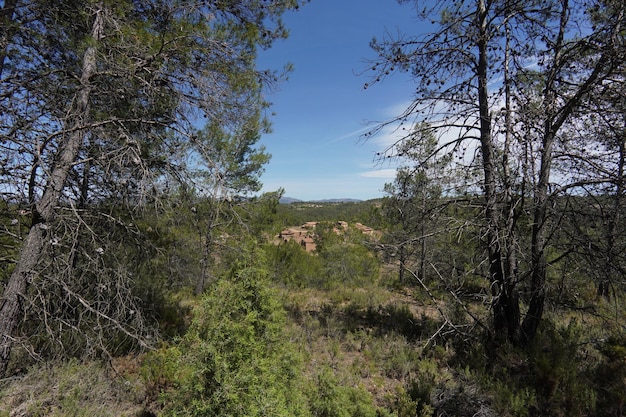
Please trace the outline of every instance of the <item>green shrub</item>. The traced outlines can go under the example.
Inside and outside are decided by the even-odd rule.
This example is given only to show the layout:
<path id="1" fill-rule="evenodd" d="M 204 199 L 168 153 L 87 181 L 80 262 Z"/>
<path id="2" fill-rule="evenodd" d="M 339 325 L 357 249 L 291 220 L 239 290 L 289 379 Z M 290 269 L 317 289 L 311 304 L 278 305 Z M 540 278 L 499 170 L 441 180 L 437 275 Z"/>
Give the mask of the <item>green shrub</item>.
<path id="1" fill-rule="evenodd" d="M 431 381 L 422 382 L 414 380 L 408 382 L 407 387 L 399 386 L 396 388 L 394 397 L 388 397 L 389 407 L 397 417 L 428 417 L 432 416 L 434 411 L 430 403 L 430 392 L 432 388 Z"/>
<path id="2" fill-rule="evenodd" d="M 297 243 L 293 241 L 289 241 L 279 245 L 267 245 L 266 249 L 268 256 L 270 275 L 272 281 L 282 284 L 289 288 L 320 287 L 323 280 L 320 259 L 315 255 L 307 252 Z"/>
<path id="3" fill-rule="evenodd" d="M 267 280 L 267 271 L 263 267 L 262 253 L 255 253 L 252 259 L 244 260 L 229 275 L 213 283 L 194 312 L 192 322 L 187 332 L 176 346 L 168 348 L 158 362 L 165 363 L 167 369 L 174 364 L 174 376 L 168 369 L 164 373 L 166 390 L 163 396 L 164 416 L 298 416 L 307 415 L 298 387 L 301 364 L 298 353 L 290 344 L 286 331 L 286 315 L 277 296 L 269 286 Z"/>
<path id="4" fill-rule="evenodd" d="M 626 338 L 613 336 L 603 343 L 600 349 L 603 356 L 603 361 L 595 368 L 593 373 L 598 394 L 597 415 L 610 416 L 624 415 L 626 408 Z"/>
<path id="5" fill-rule="evenodd" d="M 378 414 L 371 395 L 368 391 L 360 387 L 353 387 L 340 384 L 330 367 L 326 366 L 321 368 L 311 381 L 307 395 L 311 415 L 315 417 L 376 417 Z"/>
<path id="6" fill-rule="evenodd" d="M 530 358 L 534 380 L 532 384 L 537 393 L 540 408 L 554 415 L 561 413 L 568 416 L 595 415 L 596 399 L 596 394 L 590 381 L 587 377 L 585 371 L 586 362 L 580 357 L 580 347 L 584 340 L 586 331 L 576 320 L 572 320 L 566 327 L 560 327 L 545 320 L 535 345 L 530 353 Z"/>
<path id="7" fill-rule="evenodd" d="M 327 289 L 333 289 L 341 287 L 357 287 L 370 286 L 378 280 L 380 267 L 379 262 L 367 248 L 360 244 L 348 244 L 342 242 L 323 246 L 319 251 L 322 267 L 322 274 L 325 280 L 322 284 L 322 288 Z"/>
<path id="8" fill-rule="evenodd" d="M 487 390 L 493 398 L 493 405 L 495 409 L 499 411 L 500 415 L 519 417 L 527 417 L 535 414 L 532 412 L 537 410 L 537 397 L 534 390 L 528 387 L 518 388 L 510 382 L 498 380 L 492 380 L 486 384 Z"/>

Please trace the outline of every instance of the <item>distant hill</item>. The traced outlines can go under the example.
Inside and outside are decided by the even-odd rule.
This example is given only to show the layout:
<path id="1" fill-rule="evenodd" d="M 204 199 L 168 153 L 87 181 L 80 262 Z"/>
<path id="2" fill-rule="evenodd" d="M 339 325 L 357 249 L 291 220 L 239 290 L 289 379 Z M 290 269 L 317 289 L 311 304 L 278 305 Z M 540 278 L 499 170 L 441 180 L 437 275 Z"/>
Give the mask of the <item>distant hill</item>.
<path id="1" fill-rule="evenodd" d="M 306 202 L 323 203 L 331 203 L 354 202 L 360 202 L 364 200 L 347 198 L 331 199 L 326 199 L 306 201 L 300 200 L 295 198 L 287 197 L 280 197 L 282 198 L 278 201 L 282 204 L 302 203 Z"/>
<path id="2" fill-rule="evenodd" d="M 288 204 L 302 202 L 304 201 L 297 199 L 289 197 L 281 197 L 279 201 L 279 203 L 284 204 Z"/>

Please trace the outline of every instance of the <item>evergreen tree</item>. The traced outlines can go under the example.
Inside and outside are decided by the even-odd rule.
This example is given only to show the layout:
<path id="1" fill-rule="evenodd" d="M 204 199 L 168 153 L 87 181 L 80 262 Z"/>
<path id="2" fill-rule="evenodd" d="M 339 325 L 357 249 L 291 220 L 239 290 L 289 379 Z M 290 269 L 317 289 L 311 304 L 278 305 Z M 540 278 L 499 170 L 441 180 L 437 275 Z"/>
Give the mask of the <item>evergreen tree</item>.
<path id="1" fill-rule="evenodd" d="M 268 283 L 268 273 L 263 252 L 259 249 L 252 249 L 251 242 L 241 242 L 239 259 L 221 279 L 212 282 L 208 291 L 195 310 L 189 330 L 177 345 L 162 352 L 156 352 L 147 361 L 175 361 L 175 370 L 172 382 L 176 389 L 166 393 L 165 416 L 307 416 L 308 412 L 302 393 L 302 375 L 299 371 L 302 365 L 297 346 L 290 343 L 287 328 L 287 318 L 278 296 Z M 157 362 L 150 365 L 159 368 L 161 363 Z"/>
<path id="2" fill-rule="evenodd" d="M 576 126 L 576 114 L 601 87 L 615 76 L 624 61 L 624 2 L 607 1 L 587 2 L 579 1 L 521 2 L 476 0 L 471 2 L 441 2 L 417 8 L 419 16 L 433 24 L 434 31 L 417 37 L 404 36 L 373 41 L 372 45 L 378 56 L 372 63 L 375 83 L 396 71 L 409 72 L 416 83 L 415 94 L 411 104 L 402 114 L 373 130 L 372 135 L 388 124 L 429 122 L 435 129 L 439 146 L 432 158 L 456 156 L 456 161 L 469 172 L 478 167 L 482 173 L 478 184 L 470 174 L 464 185 L 465 193 L 481 195 L 483 209 L 482 234 L 489 284 L 492 294 L 493 328 L 496 338 L 522 344 L 530 343 L 534 338 L 543 315 L 549 266 L 548 253 L 559 220 L 552 209 L 555 197 L 571 188 L 570 176 L 559 178 L 555 175 L 558 142 L 567 138 L 562 134 L 568 126 Z M 410 133 L 381 153 L 382 157 L 397 156 L 403 144 L 411 138 Z M 524 289 L 528 308 L 525 314 L 521 313 L 520 288 Z M 522 220 L 531 225 L 528 230 L 520 226 Z M 528 253 L 520 252 L 526 247 L 530 248 Z M 399 3 L 415 3 L 408 0 Z"/>
<path id="3" fill-rule="evenodd" d="M 385 191 L 389 196 L 383 201 L 383 211 L 388 221 L 386 239 L 384 243 L 385 252 L 398 259 L 399 277 L 400 284 L 406 284 L 406 271 L 414 271 L 420 280 L 426 280 L 427 243 L 437 231 L 437 218 L 441 210 L 442 186 L 444 182 L 446 160 L 442 159 L 435 161 L 430 159 L 437 147 L 437 142 L 429 126 L 423 125 L 416 128 L 412 138 L 405 142 L 399 152 L 406 165 L 397 170 L 395 183 L 385 184 Z M 440 166 L 441 170 L 434 167 Z"/>
<path id="4" fill-rule="evenodd" d="M 101 223 L 112 222 L 131 234 L 136 232 L 133 222 L 111 215 L 125 206 L 130 213 L 150 203 L 158 206 L 159 196 L 176 182 L 193 179 L 190 169 L 199 166 L 198 156 L 209 155 L 211 143 L 198 139 L 198 119 L 205 118 L 209 126 L 221 126 L 225 132 L 243 132 L 249 145 L 262 125 L 261 111 L 267 104 L 262 98 L 262 87 L 277 80 L 276 75 L 255 68 L 256 49 L 270 47 L 273 41 L 287 35 L 279 17 L 286 10 L 297 6 L 297 0 L 255 1 L 182 1 L 164 2 L 159 0 L 63 2 L 52 0 L 39 0 L 23 2 L 4 2 L 0 16 L 1 30 L 0 128 L 3 170 L 0 174 L 0 190 L 4 200 L 28 215 L 29 228 L 6 281 L 0 312 L 0 374 L 4 374 L 24 304 L 29 302 L 29 308 L 51 309 L 47 317 L 53 320 L 69 299 L 71 307 L 91 312 L 94 323 L 105 323 L 144 345 L 146 329 L 139 325 L 126 328 L 128 313 L 134 311 L 132 290 L 100 295 L 96 298 L 84 296 L 73 285 L 75 275 L 100 274 L 101 253 L 106 250 L 106 236 L 98 235 L 89 223 L 95 218 Z M 52 278 L 57 282 L 59 297 L 54 305 L 43 305 L 30 295 Z M 121 305 L 118 316 L 110 316 L 98 300 L 115 297 Z M 103 289 L 129 288 L 131 277 L 123 272 L 115 285 L 96 286 Z M 79 323 L 61 321 L 57 324 L 80 332 Z M 58 250 L 65 254 L 63 264 L 56 263 Z M 247 158 L 252 155 L 245 151 L 236 157 Z M 64 227 L 73 222 L 75 229 Z"/>

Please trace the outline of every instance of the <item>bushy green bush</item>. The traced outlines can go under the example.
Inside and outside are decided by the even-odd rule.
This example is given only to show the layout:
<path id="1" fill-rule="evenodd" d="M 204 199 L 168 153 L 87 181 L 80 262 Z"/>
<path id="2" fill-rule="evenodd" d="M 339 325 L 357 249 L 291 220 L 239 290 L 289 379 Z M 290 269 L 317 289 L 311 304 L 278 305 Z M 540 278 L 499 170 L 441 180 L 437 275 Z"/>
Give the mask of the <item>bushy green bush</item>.
<path id="1" fill-rule="evenodd" d="M 319 252 L 322 265 L 322 273 L 324 280 L 321 287 L 325 289 L 333 289 L 344 286 L 353 287 L 357 287 L 370 286 L 375 283 L 379 275 L 379 261 L 366 247 L 360 244 L 348 244 L 341 242 L 324 245 Z"/>
<path id="2" fill-rule="evenodd" d="M 500 346 L 497 355 L 489 357 L 488 350 L 481 353 L 485 356 L 482 362 L 478 359 L 479 350 L 472 354 L 465 355 L 457 366 L 468 364 L 467 379 L 476 383 L 482 393 L 489 397 L 492 407 L 499 415 L 521 417 L 539 415 L 562 416 L 598 416 L 597 403 L 598 390 L 589 376 L 589 367 L 596 361 L 581 348 L 588 345 L 587 334 L 584 327 L 574 320 L 565 325 L 553 323 L 546 319 L 543 324 L 534 343 L 524 348 L 508 345 Z"/>
<path id="3" fill-rule="evenodd" d="M 593 374 L 598 395 L 596 415 L 601 416 L 618 416 L 623 415 L 626 411 L 626 337 L 623 335 L 619 336 L 612 336 L 602 344 L 600 349 L 603 359 L 593 371 Z"/>
<path id="4" fill-rule="evenodd" d="M 379 261 L 365 246 L 359 243 L 348 243 L 331 231 L 324 234 L 324 239 L 318 237 L 317 244 L 317 252 L 308 254 L 299 244 L 290 241 L 280 245 L 271 245 L 267 247 L 270 275 L 272 280 L 290 288 L 301 288 L 305 287 L 329 290 L 345 287 L 353 288 L 358 287 L 371 287 L 379 277 Z"/>
<path id="5" fill-rule="evenodd" d="M 428 417 L 432 416 L 434 411 L 430 403 L 430 394 L 432 381 L 428 380 L 424 381 L 414 380 L 408 382 L 406 387 L 402 386 L 397 387 L 393 396 L 389 396 L 387 400 L 389 403 L 389 408 L 393 410 L 394 416 L 401 417 Z"/>
<path id="6" fill-rule="evenodd" d="M 266 251 L 268 255 L 270 277 L 273 281 L 290 288 L 319 287 L 323 279 L 320 258 L 313 254 L 306 252 L 299 244 L 294 241 L 290 241 L 279 245 L 272 244 L 267 246 Z"/>
<path id="7" fill-rule="evenodd" d="M 535 344 L 531 350 L 529 359 L 532 366 L 533 386 L 536 391 L 540 408 L 552 415 L 557 415 L 561 413 L 568 416 L 576 416 L 595 415 L 596 401 L 596 394 L 593 386 L 584 371 L 587 364 L 581 356 L 580 346 L 586 342 L 586 329 L 575 320 L 570 321 L 567 326 L 560 326 L 545 320 Z"/>
<path id="8" fill-rule="evenodd" d="M 330 367 L 326 366 L 320 368 L 318 372 L 311 381 L 307 395 L 311 415 L 315 417 L 375 417 L 378 415 L 371 394 L 363 388 L 357 387 L 352 387 L 340 384 Z"/>
<path id="9" fill-rule="evenodd" d="M 299 389 L 301 364 L 298 352 L 288 341 L 286 315 L 276 295 L 267 283 L 267 270 L 263 267 L 262 254 L 256 253 L 245 259 L 226 276 L 218 280 L 209 288 L 194 312 L 192 322 L 187 332 L 177 345 L 166 349 L 158 360 L 167 364 L 174 364 L 174 375 L 163 375 L 173 381 L 163 381 L 167 389 L 162 398 L 165 416 L 306 416 L 307 411 Z"/>

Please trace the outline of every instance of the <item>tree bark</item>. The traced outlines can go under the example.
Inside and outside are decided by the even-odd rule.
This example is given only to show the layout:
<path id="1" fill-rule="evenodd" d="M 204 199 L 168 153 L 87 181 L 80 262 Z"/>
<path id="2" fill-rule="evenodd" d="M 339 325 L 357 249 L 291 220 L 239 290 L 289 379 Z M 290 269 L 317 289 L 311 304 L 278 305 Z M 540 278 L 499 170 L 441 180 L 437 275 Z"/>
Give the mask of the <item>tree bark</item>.
<path id="1" fill-rule="evenodd" d="M 543 127 L 542 146 L 540 153 L 540 164 L 538 181 L 534 194 L 534 202 L 533 219 L 531 235 L 531 283 L 529 305 L 527 313 L 522 324 L 522 340 L 525 345 L 534 340 L 543 314 L 545 299 L 545 287 L 547 268 L 547 264 L 545 256 L 546 238 L 545 226 L 549 193 L 548 189 L 552 162 L 553 146 L 559 126 L 555 121 L 557 113 L 556 102 L 556 80 L 562 64 L 563 42 L 568 15 L 568 0 L 562 0 L 561 7 L 560 30 L 554 45 L 554 53 L 552 66 L 547 77 L 543 95 L 543 107 L 546 117 Z"/>
<path id="2" fill-rule="evenodd" d="M 11 351 L 15 337 L 15 331 L 20 321 L 22 313 L 22 300 L 25 296 L 30 282 L 36 273 L 36 268 L 42 253 L 48 227 L 55 219 L 55 209 L 59 202 L 73 163 L 76 159 L 83 143 L 84 131 L 89 115 L 89 99 L 91 91 L 91 85 L 90 80 L 96 70 L 96 46 L 90 46 L 84 53 L 80 80 L 81 84 L 74 101 L 74 108 L 71 112 L 71 116 L 66 123 L 67 139 L 60 149 L 58 157 L 54 165 L 42 196 L 33 209 L 33 219 L 31 227 L 22 247 L 17 265 L 10 277 L 4 292 L 0 306 L 0 377 L 4 376 L 8 367 Z M 101 39 L 103 30 L 102 10 L 98 10 L 95 15 L 91 35 L 94 41 Z"/>
<path id="3" fill-rule="evenodd" d="M 485 214 L 487 229 L 486 233 L 489 261 L 489 273 L 493 300 L 492 304 L 495 336 L 499 339 L 516 340 L 519 330 L 519 307 L 513 282 L 507 277 L 503 262 L 503 250 L 500 239 L 500 216 L 496 190 L 495 153 L 491 129 L 492 122 L 490 113 L 488 89 L 488 13 L 484 0 L 479 0 L 478 5 L 478 26 L 480 33 L 477 44 L 479 54 L 477 67 L 478 89 L 478 98 L 480 121 L 480 141 L 484 182 Z"/>

